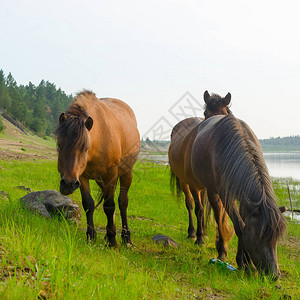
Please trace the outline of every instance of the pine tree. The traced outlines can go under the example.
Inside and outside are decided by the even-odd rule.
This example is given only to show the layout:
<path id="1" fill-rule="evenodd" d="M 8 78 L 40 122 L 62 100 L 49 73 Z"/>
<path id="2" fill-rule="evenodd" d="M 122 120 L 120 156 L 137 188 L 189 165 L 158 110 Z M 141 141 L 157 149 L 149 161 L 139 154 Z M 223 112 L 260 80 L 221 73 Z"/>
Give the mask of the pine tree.
<path id="1" fill-rule="evenodd" d="M 36 86 L 30 81 L 27 86 L 17 84 L 17 83 L 10 72 L 5 79 L 4 71 L 0 70 L 0 108 L 4 109 L 9 115 L 24 125 L 37 133 L 42 135 L 44 134 L 51 135 L 55 130 L 58 118 L 61 112 L 65 111 L 67 106 L 72 100 L 72 95 L 68 95 L 60 89 L 56 89 L 56 85 L 48 81 L 42 80 L 38 86 Z"/>

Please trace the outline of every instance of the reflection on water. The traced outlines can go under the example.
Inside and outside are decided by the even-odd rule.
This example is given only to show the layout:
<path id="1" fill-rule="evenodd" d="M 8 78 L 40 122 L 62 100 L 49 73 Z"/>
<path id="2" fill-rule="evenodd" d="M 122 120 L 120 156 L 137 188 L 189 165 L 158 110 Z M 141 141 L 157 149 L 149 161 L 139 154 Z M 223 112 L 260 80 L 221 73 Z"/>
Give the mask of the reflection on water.
<path id="1" fill-rule="evenodd" d="M 294 179 L 300 179 L 300 152 L 290 152 L 286 153 L 264 153 L 264 158 L 268 168 L 269 172 L 272 177 L 291 177 Z"/>

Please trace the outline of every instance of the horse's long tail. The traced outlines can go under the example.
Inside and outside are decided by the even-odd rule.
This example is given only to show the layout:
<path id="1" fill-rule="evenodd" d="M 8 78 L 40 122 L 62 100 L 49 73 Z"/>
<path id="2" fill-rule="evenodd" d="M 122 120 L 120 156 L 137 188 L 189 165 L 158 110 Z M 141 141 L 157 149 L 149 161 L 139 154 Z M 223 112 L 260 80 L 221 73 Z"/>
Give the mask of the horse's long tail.
<path id="1" fill-rule="evenodd" d="M 100 192 L 100 193 L 97 198 L 98 198 L 98 202 L 95 206 L 95 209 L 101 204 L 104 199 L 104 195 L 103 192 Z"/>
<path id="2" fill-rule="evenodd" d="M 182 191 L 179 178 L 178 178 L 172 170 L 171 168 L 170 171 L 170 185 L 173 196 L 175 193 L 175 187 L 176 189 L 176 194 L 177 198 L 179 198 L 181 194 Z"/>
<path id="3" fill-rule="evenodd" d="M 95 209 L 99 208 L 98 207 L 103 201 L 105 197 L 104 198 L 104 193 L 102 188 L 99 188 L 97 196 L 95 200 L 96 202 L 97 200 L 97 204 L 95 205 Z M 117 181 L 117 183 L 119 179 L 118 177 Z"/>

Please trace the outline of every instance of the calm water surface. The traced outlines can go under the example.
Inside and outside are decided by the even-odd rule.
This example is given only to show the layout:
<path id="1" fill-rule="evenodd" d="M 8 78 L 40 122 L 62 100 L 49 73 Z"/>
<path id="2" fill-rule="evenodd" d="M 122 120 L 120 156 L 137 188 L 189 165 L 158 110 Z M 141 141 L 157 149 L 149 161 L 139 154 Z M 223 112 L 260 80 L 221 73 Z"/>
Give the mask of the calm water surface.
<path id="1" fill-rule="evenodd" d="M 272 177 L 290 177 L 300 180 L 300 152 L 291 152 L 285 153 L 275 152 L 273 153 L 264 153 L 264 158 L 268 168 L 269 172 Z M 148 155 L 140 155 L 140 158 L 158 161 L 168 162 L 168 155 Z"/>
<path id="2" fill-rule="evenodd" d="M 300 152 L 276 153 L 278 152 L 274 153 L 264 153 L 264 158 L 268 168 L 269 172 L 272 177 L 293 177 L 291 178 L 296 179 L 300 180 Z"/>
<path id="3" fill-rule="evenodd" d="M 300 180 L 300 152 L 296 152 L 282 153 L 276 152 L 278 153 L 264 153 L 264 158 L 270 174 L 273 177 L 290 177 L 294 179 Z M 140 155 L 140 159 L 145 159 L 162 162 L 168 163 L 168 155 Z M 294 212 L 293 219 L 300 223 L 300 214 Z M 293 187 L 298 194 L 299 189 L 299 185 Z M 285 212 L 285 215 L 291 217 L 291 212 Z M 297 205 L 296 202 L 293 204 Z"/>

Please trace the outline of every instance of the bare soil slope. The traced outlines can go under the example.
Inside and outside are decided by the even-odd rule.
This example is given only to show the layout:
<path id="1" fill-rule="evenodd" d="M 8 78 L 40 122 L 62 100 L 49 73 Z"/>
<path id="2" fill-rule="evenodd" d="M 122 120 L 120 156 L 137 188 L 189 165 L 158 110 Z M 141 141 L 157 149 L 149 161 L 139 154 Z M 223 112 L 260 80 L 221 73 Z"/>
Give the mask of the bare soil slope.
<path id="1" fill-rule="evenodd" d="M 56 159 L 56 152 L 55 141 L 49 138 L 45 140 L 42 138 L 32 134 L 28 132 L 28 135 L 24 134 L 21 130 L 5 119 L 1 116 L 0 116 L 5 127 L 4 131 L 0 135 L 0 159 L 39 159 Z"/>

